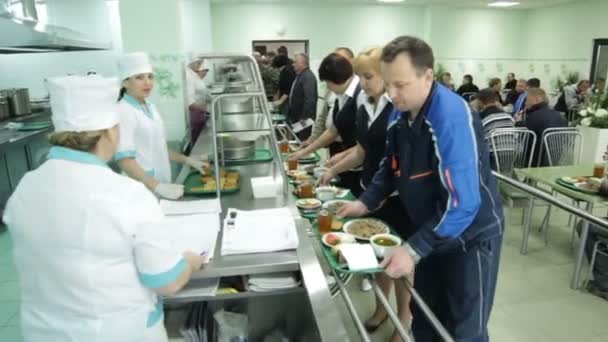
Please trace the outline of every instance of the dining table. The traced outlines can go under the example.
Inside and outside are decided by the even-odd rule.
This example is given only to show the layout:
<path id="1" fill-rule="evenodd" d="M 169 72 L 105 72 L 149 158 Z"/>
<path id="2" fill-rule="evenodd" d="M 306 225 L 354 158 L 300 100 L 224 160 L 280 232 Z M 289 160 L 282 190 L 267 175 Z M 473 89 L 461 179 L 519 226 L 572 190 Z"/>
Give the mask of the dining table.
<path id="1" fill-rule="evenodd" d="M 600 205 L 608 205 L 608 198 L 588 192 L 584 192 L 576 190 L 559 182 L 558 179 L 562 177 L 591 177 L 593 174 L 594 165 L 590 164 L 583 164 L 581 165 L 558 166 L 516 169 L 515 173 L 519 179 L 522 179 L 532 186 L 537 188 L 541 185 L 553 192 L 557 193 L 578 202 L 585 203 L 585 210 L 591 214 L 595 206 Z M 585 245 L 589 231 L 589 223 L 583 219 L 580 234 L 580 243 L 576 252 L 576 259 L 570 285 L 571 289 L 578 289 L 580 286 L 580 278 L 585 255 Z M 528 247 L 528 240 L 531 228 L 532 213 L 534 208 L 534 197 L 530 195 L 523 230 L 523 238 L 520 252 L 527 255 Z"/>

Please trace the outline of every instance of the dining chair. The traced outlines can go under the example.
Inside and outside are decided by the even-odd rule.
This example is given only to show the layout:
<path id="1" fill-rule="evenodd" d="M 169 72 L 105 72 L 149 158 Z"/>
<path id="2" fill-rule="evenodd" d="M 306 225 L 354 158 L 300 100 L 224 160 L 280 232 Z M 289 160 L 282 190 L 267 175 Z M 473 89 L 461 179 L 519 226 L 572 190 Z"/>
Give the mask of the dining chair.
<path id="1" fill-rule="evenodd" d="M 493 167 L 497 172 L 511 178 L 516 179 L 515 169 L 520 168 L 527 168 L 531 167 L 537 138 L 534 132 L 525 128 L 497 128 L 490 133 L 490 156 Z M 499 190 L 511 208 L 517 203 L 524 202 L 521 219 L 521 223 L 523 226 L 529 202 L 531 200 L 529 196 L 522 192 L 517 190 L 510 186 L 499 182 Z"/>
<path id="2" fill-rule="evenodd" d="M 542 143 L 538 160 L 538 166 L 543 165 L 543 160 L 547 166 L 558 166 L 579 165 L 581 157 L 584 139 L 582 134 L 577 127 L 566 127 L 562 128 L 551 128 L 547 129 L 543 132 Z M 552 206 L 549 205 L 541 226 L 539 230 L 545 230 L 545 244 L 548 244 L 548 237 L 549 223 Z M 571 236 L 571 242 L 574 242 L 574 224 Z M 568 222 L 569 226 L 572 222 L 572 215 L 570 215 Z M 577 200 L 572 200 L 573 205 L 578 205 Z M 555 195 L 555 191 L 552 191 L 552 195 Z"/>

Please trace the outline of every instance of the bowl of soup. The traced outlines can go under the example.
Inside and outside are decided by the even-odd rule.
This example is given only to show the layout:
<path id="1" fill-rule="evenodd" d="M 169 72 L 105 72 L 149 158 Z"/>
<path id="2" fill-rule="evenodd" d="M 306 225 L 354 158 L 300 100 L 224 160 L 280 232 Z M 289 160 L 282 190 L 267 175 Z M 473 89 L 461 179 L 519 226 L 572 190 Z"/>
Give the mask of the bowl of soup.
<path id="1" fill-rule="evenodd" d="M 373 248 L 376 257 L 380 258 L 384 258 L 388 254 L 391 249 L 398 247 L 402 244 L 402 240 L 397 236 L 390 234 L 377 234 L 370 237 L 369 241 Z"/>

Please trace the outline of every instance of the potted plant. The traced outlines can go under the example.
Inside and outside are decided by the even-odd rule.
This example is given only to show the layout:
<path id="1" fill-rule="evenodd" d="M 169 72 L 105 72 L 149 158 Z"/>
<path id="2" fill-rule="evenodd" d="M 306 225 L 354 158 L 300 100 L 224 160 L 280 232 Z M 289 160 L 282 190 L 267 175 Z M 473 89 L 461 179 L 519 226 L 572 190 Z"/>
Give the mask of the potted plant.
<path id="1" fill-rule="evenodd" d="M 578 113 L 576 122 L 583 136 L 584 142 L 581 163 L 598 163 L 603 161 L 603 154 L 608 144 L 608 97 L 605 93 L 597 92 L 589 97 L 585 103 L 584 107 Z"/>

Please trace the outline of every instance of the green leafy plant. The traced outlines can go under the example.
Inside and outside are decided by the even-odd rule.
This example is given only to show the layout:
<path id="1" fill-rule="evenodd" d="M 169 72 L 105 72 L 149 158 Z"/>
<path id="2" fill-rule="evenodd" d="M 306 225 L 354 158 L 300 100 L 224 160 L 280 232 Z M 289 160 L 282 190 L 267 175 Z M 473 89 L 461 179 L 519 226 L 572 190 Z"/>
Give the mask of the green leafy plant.
<path id="1" fill-rule="evenodd" d="M 435 79 L 439 81 L 441 80 L 441 76 L 445 73 L 448 72 L 444 65 L 441 63 L 437 63 L 435 66 L 434 70 L 435 72 Z"/>
<path id="2" fill-rule="evenodd" d="M 608 96 L 602 92 L 594 92 L 585 103 L 585 108 L 579 111 L 577 117 L 577 123 L 583 126 L 598 128 L 608 128 Z"/>

